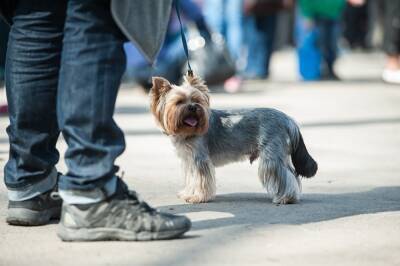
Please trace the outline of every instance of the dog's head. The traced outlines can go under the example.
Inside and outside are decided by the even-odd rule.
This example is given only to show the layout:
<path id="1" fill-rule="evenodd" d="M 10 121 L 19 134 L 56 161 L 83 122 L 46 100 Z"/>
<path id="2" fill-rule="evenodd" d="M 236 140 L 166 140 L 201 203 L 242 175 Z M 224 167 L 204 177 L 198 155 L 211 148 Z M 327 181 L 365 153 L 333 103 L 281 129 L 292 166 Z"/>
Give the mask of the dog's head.
<path id="1" fill-rule="evenodd" d="M 151 111 L 158 123 L 168 135 L 177 135 L 187 137 L 192 136 L 201 135 L 207 132 L 209 124 L 209 102 L 208 89 L 204 82 L 198 76 L 185 76 L 183 84 L 179 86 L 171 84 L 168 80 L 160 77 L 152 77 L 153 85 L 150 92 L 151 102 Z"/>

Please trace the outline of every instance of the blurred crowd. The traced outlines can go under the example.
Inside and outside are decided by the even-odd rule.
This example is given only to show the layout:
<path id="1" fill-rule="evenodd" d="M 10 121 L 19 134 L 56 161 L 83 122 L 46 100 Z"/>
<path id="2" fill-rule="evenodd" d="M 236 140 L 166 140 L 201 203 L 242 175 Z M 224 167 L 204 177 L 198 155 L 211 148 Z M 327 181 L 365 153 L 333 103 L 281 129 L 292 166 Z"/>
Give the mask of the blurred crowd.
<path id="1" fill-rule="evenodd" d="M 387 56 L 387 62 L 382 72 L 382 79 L 386 82 L 400 84 L 400 0 L 392 0 L 281 0 L 181 0 L 180 5 L 185 31 L 188 38 L 189 50 L 193 67 L 210 84 L 222 83 L 227 92 L 235 92 L 239 90 L 243 80 L 256 79 L 267 79 L 269 75 L 271 56 L 276 49 L 289 45 L 296 47 L 299 75 L 302 80 L 340 80 L 333 67 L 338 56 L 338 45 L 344 45 L 350 49 L 358 49 L 367 50 L 373 48 L 383 49 Z M 126 44 L 128 59 L 126 79 L 135 81 L 149 89 L 149 77 L 153 75 L 163 76 L 176 83 L 185 71 L 186 59 L 181 41 L 179 22 L 173 8 L 164 47 L 163 47 L 155 66 L 150 66 L 133 44 Z M 372 30 L 380 29 L 382 42 L 372 40 Z"/>
<path id="2" fill-rule="evenodd" d="M 383 49 L 386 55 L 386 64 L 382 72 L 382 79 L 387 83 L 400 84 L 400 0 L 238 0 L 179 0 L 179 7 L 185 33 L 187 37 L 191 63 L 196 72 L 210 84 L 223 84 L 225 90 L 232 93 L 240 90 L 243 80 L 265 79 L 269 77 L 271 56 L 276 49 L 289 45 L 296 47 L 299 75 L 302 80 L 340 80 L 333 67 L 338 56 L 338 46 L 344 44 L 350 49 L 361 49 L 365 50 L 373 48 Z M 186 69 L 186 58 L 182 44 L 180 26 L 175 7 L 173 7 L 164 44 L 155 65 L 150 65 L 133 43 L 126 43 L 127 66 L 124 81 L 138 83 L 146 89 L 150 88 L 151 76 L 162 76 L 177 83 Z M 0 27 L 0 84 L 4 79 L 4 65 L 8 26 L 1 22 Z M 381 42 L 372 41 L 371 32 L 376 28 L 382 29 Z"/>

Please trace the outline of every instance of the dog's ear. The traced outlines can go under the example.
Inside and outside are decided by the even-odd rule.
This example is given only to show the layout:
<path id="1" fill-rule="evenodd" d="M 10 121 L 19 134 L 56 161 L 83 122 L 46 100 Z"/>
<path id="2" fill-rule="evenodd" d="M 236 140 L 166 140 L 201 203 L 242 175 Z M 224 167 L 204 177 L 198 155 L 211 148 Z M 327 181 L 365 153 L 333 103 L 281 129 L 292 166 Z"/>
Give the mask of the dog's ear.
<path id="1" fill-rule="evenodd" d="M 208 94 L 209 91 L 207 86 L 203 80 L 198 76 L 193 74 L 192 76 L 187 75 L 184 77 L 185 81 L 193 87 L 197 89 L 206 94 Z"/>
<path id="2" fill-rule="evenodd" d="M 172 87 L 168 80 L 165 79 L 161 77 L 153 77 L 152 80 L 152 87 L 150 91 L 151 105 L 153 107 L 157 106 L 162 95 L 165 95 Z"/>
<path id="3" fill-rule="evenodd" d="M 158 109 L 157 108 L 160 103 L 160 98 L 168 92 L 172 87 L 168 80 L 165 79 L 161 77 L 153 77 L 152 80 L 153 85 L 150 91 L 150 107 L 151 111 L 155 117 L 157 117 L 159 121 L 161 118 L 160 110 Z"/>
<path id="4" fill-rule="evenodd" d="M 167 92 L 172 88 L 170 83 L 169 82 L 169 81 L 164 78 L 160 77 L 153 77 L 152 80 L 152 85 L 153 83 L 151 90 L 153 94 L 157 94 L 161 95 L 166 93 Z"/>

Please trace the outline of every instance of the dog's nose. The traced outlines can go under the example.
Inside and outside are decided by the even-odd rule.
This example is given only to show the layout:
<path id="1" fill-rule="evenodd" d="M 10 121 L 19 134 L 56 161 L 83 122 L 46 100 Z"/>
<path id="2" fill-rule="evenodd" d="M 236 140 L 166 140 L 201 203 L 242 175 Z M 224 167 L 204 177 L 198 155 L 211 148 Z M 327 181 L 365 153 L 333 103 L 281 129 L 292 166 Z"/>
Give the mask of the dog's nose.
<path id="1" fill-rule="evenodd" d="M 196 112 L 197 108 L 195 104 L 189 104 L 188 109 L 190 112 Z"/>

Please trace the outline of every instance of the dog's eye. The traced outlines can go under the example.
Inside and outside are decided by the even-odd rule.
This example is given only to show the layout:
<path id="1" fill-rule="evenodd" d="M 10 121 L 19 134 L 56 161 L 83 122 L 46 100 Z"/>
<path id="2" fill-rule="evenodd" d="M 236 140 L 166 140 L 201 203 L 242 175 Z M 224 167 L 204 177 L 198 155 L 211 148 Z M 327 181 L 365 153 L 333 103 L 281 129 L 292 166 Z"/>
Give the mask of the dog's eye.
<path id="1" fill-rule="evenodd" d="M 183 100 L 179 100 L 178 102 L 177 100 L 177 105 L 183 104 L 185 102 Z"/>

